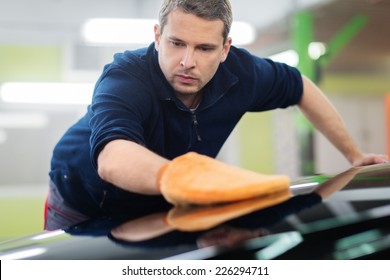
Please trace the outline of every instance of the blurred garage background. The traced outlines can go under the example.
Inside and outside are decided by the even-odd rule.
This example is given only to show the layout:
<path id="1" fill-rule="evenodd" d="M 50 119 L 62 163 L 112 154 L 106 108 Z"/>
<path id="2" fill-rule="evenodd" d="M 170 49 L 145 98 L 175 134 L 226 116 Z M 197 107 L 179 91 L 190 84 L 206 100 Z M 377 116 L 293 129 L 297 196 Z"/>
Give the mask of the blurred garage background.
<path id="1" fill-rule="evenodd" d="M 110 63 L 113 53 L 146 45 L 153 40 L 153 26 L 161 0 L 115 0 L 109 1 L 93 0 L 16 0 L 10 1 L 0 0 L 0 241 L 42 230 L 43 221 L 43 205 L 47 188 L 49 164 L 52 148 L 64 131 L 84 113 L 95 81 L 106 63 Z M 390 0 L 277 0 L 269 1 L 247 0 L 232 0 L 235 23 L 234 43 L 248 49 L 256 55 L 273 58 L 296 66 L 319 85 L 332 101 L 343 117 L 351 133 L 363 150 L 378 153 L 389 153 L 390 35 Z M 258 172 L 287 174 L 294 178 L 315 173 L 336 173 L 348 168 L 348 163 L 327 141 L 307 124 L 295 108 L 257 114 L 249 114 L 243 118 L 219 155 L 220 159 Z M 143 21 L 131 22 L 122 39 L 129 39 L 123 43 L 114 38 L 99 38 L 97 42 L 87 34 L 86 22 L 93 18 L 146 19 L 147 29 L 143 29 Z M 99 29 L 98 35 L 104 35 L 103 30 Z M 44 94 L 48 88 L 49 95 Z"/>

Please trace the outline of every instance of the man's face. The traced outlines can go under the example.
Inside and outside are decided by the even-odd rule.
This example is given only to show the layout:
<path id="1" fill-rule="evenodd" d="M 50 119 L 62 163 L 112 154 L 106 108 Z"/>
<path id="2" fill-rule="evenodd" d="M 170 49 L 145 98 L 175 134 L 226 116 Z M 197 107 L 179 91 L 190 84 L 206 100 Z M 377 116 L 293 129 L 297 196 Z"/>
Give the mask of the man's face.
<path id="1" fill-rule="evenodd" d="M 159 53 L 159 63 L 163 73 L 168 81 L 174 89 L 179 99 L 184 100 L 193 96 L 201 90 L 213 77 L 220 63 L 225 61 L 229 51 L 231 43 L 230 37 L 224 45 L 224 39 L 222 35 L 224 25 L 221 20 L 210 21 L 198 17 L 194 15 L 185 13 L 179 10 L 174 10 L 168 16 L 167 24 L 164 26 L 162 34 L 158 25 L 155 26 L 155 42 L 156 48 Z"/>

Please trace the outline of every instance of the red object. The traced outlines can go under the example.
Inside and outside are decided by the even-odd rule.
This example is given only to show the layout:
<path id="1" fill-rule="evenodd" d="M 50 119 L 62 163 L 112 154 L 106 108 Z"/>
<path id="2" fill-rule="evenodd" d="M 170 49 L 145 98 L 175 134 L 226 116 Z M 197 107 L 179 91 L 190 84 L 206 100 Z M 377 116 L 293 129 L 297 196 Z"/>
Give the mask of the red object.
<path id="1" fill-rule="evenodd" d="M 48 196 L 47 196 L 45 201 L 44 210 L 44 229 L 46 229 L 46 223 L 48 212 Z"/>

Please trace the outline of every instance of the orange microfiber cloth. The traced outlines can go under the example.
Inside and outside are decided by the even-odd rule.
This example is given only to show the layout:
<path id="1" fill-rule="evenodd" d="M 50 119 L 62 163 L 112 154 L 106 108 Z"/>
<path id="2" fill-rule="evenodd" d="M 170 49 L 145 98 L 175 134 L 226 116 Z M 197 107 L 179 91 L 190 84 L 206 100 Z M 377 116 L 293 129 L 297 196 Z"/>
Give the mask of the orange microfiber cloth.
<path id="1" fill-rule="evenodd" d="M 158 176 L 158 184 L 162 194 L 167 201 L 175 205 L 186 205 L 190 204 L 199 205 L 208 205 L 238 201 L 271 194 L 278 192 L 289 190 L 289 177 L 285 175 L 267 175 L 254 172 L 219 161 L 210 157 L 193 152 L 189 152 L 172 160 L 161 169 Z"/>

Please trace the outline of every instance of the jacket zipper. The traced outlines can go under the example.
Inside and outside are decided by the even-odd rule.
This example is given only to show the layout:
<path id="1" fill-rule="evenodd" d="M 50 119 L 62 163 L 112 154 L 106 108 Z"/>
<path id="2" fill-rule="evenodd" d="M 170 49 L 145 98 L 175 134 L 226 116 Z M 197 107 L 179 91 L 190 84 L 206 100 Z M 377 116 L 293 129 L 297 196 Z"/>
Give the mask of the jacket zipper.
<path id="1" fill-rule="evenodd" d="M 104 203 L 106 199 L 107 193 L 108 191 L 107 190 L 103 190 L 103 196 L 99 204 L 99 207 L 102 208 L 103 208 Z"/>
<path id="2" fill-rule="evenodd" d="M 195 132 L 196 134 L 196 138 L 198 142 L 202 142 L 202 139 L 199 133 L 199 128 L 198 130 L 199 125 L 196 115 L 194 111 L 191 111 L 192 115 L 192 120 L 194 127 Z"/>
<path id="3" fill-rule="evenodd" d="M 192 117 L 192 121 L 194 128 L 196 136 L 197 143 L 198 142 L 202 142 L 202 139 L 199 132 L 199 125 L 195 111 L 196 110 L 189 110 L 191 113 Z M 185 110 L 176 104 L 177 108 L 182 111 L 189 111 L 187 110 L 189 109 Z M 166 101 L 174 101 L 170 98 L 167 98 Z"/>

